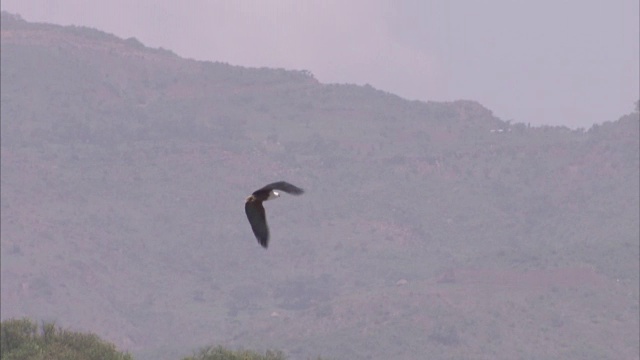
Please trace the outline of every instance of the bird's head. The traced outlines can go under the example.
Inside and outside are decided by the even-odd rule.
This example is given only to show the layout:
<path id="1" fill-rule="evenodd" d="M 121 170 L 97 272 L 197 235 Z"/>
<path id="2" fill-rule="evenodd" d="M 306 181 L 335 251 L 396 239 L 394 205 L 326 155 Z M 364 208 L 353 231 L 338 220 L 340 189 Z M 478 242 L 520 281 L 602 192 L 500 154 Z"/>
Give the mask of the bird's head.
<path id="1" fill-rule="evenodd" d="M 267 199 L 265 200 L 269 200 L 274 199 L 280 197 L 280 195 L 277 191 L 273 190 L 272 190 L 269 195 Z"/>

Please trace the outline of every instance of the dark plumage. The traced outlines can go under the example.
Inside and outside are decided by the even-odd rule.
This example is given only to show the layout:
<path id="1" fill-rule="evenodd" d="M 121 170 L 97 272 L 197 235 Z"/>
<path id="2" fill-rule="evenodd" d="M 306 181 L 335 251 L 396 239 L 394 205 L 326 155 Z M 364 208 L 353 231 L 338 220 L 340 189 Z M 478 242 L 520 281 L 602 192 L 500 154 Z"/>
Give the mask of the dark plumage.
<path id="1" fill-rule="evenodd" d="M 245 210 L 246 214 L 255 236 L 258 241 L 264 248 L 268 248 L 269 236 L 269 231 L 266 219 L 265 210 L 262 203 L 265 201 L 279 197 L 281 195 L 276 191 L 282 191 L 289 194 L 296 195 L 300 195 L 304 193 L 304 190 L 284 181 L 281 181 L 269 184 L 260 189 L 254 191 L 252 195 L 247 198 L 245 204 Z"/>

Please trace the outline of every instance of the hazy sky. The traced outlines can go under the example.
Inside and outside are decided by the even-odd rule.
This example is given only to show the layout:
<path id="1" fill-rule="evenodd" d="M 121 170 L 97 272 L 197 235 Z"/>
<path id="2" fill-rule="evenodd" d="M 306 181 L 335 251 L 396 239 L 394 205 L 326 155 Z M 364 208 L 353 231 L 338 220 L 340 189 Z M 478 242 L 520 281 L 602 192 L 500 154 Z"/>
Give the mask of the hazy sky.
<path id="1" fill-rule="evenodd" d="M 478 101 L 504 120 L 587 128 L 596 123 L 616 119 L 632 110 L 640 96 L 639 0 L 494 0 L 488 1 L 466 0 L 362 0 L 350 1 L 326 0 L 308 1 L 286 0 L 225 1 L 215 0 L 92 0 L 1 0 L 2 10 L 20 14 L 25 20 L 66 25 L 72 24 L 93 27 L 124 38 L 135 37 L 147 46 L 167 48 L 181 56 L 201 60 L 221 61 L 236 65 L 310 70 L 322 83 L 344 83 L 367 84 L 409 99 L 444 101 L 467 99 Z"/>

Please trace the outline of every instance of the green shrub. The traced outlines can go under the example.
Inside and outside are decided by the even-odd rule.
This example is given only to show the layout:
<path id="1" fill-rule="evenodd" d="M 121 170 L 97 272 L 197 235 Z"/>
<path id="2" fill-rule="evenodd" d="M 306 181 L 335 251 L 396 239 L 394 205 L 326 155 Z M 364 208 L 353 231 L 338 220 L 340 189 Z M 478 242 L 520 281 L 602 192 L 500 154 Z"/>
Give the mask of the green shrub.
<path id="1" fill-rule="evenodd" d="M 283 352 L 279 351 L 268 350 L 264 355 L 262 355 L 256 352 L 247 350 L 237 350 L 235 351 L 226 349 L 221 346 L 209 347 L 203 349 L 197 354 L 193 356 L 184 358 L 183 360 L 285 360 L 286 358 Z"/>
<path id="2" fill-rule="evenodd" d="M 63 360 L 129 360 L 133 358 L 128 354 L 117 351 L 114 345 L 104 341 L 94 334 L 73 332 L 56 327 L 54 323 L 43 323 L 41 327 L 28 319 L 13 319 L 1 322 L 0 347 L 0 360 L 23 360 Z"/>

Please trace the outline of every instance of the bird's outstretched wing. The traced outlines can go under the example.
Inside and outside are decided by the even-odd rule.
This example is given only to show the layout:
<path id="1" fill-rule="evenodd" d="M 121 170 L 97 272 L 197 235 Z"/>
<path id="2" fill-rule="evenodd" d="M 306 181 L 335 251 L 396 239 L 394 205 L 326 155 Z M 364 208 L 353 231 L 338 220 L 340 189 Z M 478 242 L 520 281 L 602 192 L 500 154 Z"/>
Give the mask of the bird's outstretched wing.
<path id="1" fill-rule="evenodd" d="M 296 195 L 300 195 L 304 193 L 303 189 L 284 181 L 278 181 L 280 182 L 275 182 L 267 185 L 257 191 L 264 191 L 279 190 L 289 194 Z"/>
<path id="2" fill-rule="evenodd" d="M 252 228 L 253 232 L 257 239 L 260 244 L 265 248 L 267 248 L 269 239 L 269 231 L 266 219 L 265 210 L 263 206 L 261 201 L 247 201 L 245 204 L 245 211 L 248 219 Z"/>

